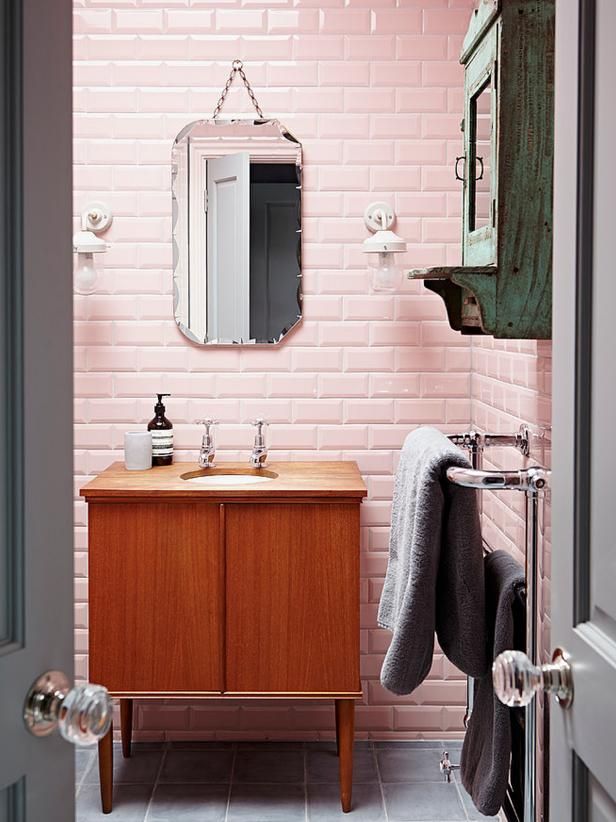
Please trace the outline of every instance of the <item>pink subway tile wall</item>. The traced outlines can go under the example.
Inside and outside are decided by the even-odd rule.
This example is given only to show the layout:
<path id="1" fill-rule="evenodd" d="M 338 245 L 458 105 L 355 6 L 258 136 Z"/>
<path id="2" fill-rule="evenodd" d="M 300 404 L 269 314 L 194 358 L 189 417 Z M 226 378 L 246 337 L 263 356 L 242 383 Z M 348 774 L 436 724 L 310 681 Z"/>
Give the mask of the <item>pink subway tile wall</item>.
<path id="1" fill-rule="evenodd" d="M 406 434 L 417 424 L 433 424 L 448 432 L 467 427 L 471 419 L 471 355 L 491 360 L 493 348 L 471 347 L 469 340 L 449 330 L 440 298 L 406 281 L 395 296 L 371 295 L 360 243 L 365 235 L 362 212 L 371 200 L 386 199 L 396 207 L 399 231 L 409 241 L 404 265 L 423 266 L 459 262 L 459 192 L 451 162 L 460 151 L 460 91 L 464 77 L 457 60 L 473 0 L 326 0 L 318 6 L 311 0 L 227 0 L 222 4 L 207 0 L 76 0 L 74 54 L 75 214 L 90 200 L 107 200 L 114 213 L 105 273 L 96 294 L 75 300 L 75 489 L 122 455 L 123 431 L 147 424 L 156 391 L 172 392 L 167 411 L 175 426 L 177 460 L 195 460 L 200 434 L 194 420 L 209 414 L 220 419 L 220 459 L 247 459 L 252 435 L 248 420 L 261 412 L 271 420 L 269 435 L 274 459 L 357 459 L 370 491 L 362 513 L 362 673 L 365 696 L 357 717 L 359 735 L 380 738 L 447 738 L 461 735 L 465 690 L 463 679 L 437 649 L 428 681 L 409 698 L 395 698 L 380 687 L 378 674 L 389 637 L 375 627 L 377 605 L 386 566 L 392 480 L 397 454 Z M 265 114 L 280 118 L 304 143 L 304 322 L 282 345 L 268 349 L 199 348 L 188 343 L 172 318 L 170 151 L 174 135 L 189 121 L 210 115 L 235 57 L 241 57 Z M 319 738 L 333 735 L 333 710 L 320 704 L 167 702 L 140 704 L 135 721 L 140 738 Z M 87 511 L 76 495 L 77 674 L 87 676 Z M 244 90 L 233 88 L 225 110 L 227 114 L 250 111 Z M 476 400 L 477 421 L 491 422 L 485 401 Z M 504 401 L 502 414 L 527 414 L 519 403 L 512 411 Z M 503 398 L 520 388 L 514 381 L 502 385 Z M 479 385 L 486 389 L 496 382 L 488 372 Z"/>
<path id="2" fill-rule="evenodd" d="M 472 346 L 471 398 L 473 423 L 480 429 L 503 433 L 517 430 L 521 422 L 529 425 L 531 432 L 531 454 L 526 459 L 513 448 L 486 449 L 483 466 L 501 469 L 515 469 L 531 465 L 551 466 L 551 412 L 552 350 L 551 341 L 500 341 L 487 338 L 474 340 Z M 506 549 L 524 563 L 525 531 L 525 495 L 515 491 L 483 493 L 482 530 L 486 540 L 492 547 Z M 540 517 L 538 615 L 540 654 L 548 661 L 550 654 L 551 507 L 549 491 L 539 506 Z"/>

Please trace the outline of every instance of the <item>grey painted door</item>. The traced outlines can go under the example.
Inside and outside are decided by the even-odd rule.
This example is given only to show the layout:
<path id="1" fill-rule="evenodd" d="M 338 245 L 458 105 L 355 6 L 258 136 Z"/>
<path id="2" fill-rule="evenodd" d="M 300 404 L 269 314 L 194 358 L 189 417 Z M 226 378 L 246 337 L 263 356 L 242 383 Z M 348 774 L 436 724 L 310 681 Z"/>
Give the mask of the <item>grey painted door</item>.
<path id="1" fill-rule="evenodd" d="M 616 272 L 614 261 L 616 166 L 614 139 L 616 124 L 616 4 L 613 0 L 559 0 L 557 6 L 554 294 L 554 400 L 552 634 L 554 646 L 564 647 L 571 656 L 574 692 L 573 704 L 568 710 L 552 707 L 550 799 L 552 822 L 616 821 L 616 501 L 614 480 L 616 468 Z"/>
<path id="2" fill-rule="evenodd" d="M 27 731 L 23 719 L 24 699 L 31 683 L 47 669 L 60 669 L 73 678 L 72 501 L 72 425 L 71 142 L 71 0 L 0 0 L 0 188 L 3 195 L 0 202 L 0 551 L 0 822 L 67 822 L 73 818 L 73 748 L 56 734 L 38 739 Z"/>

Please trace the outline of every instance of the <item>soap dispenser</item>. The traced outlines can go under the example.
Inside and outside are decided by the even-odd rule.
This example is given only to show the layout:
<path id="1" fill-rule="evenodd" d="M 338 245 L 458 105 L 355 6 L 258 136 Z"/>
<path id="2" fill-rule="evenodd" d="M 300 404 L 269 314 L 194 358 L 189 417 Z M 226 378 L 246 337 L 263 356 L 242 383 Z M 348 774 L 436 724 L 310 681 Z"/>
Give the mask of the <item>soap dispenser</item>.
<path id="1" fill-rule="evenodd" d="M 158 466 L 171 465 L 173 461 L 173 425 L 165 416 L 165 406 L 162 401 L 163 397 L 167 397 L 171 394 L 162 394 L 157 394 L 158 400 L 154 408 L 155 414 L 154 418 L 148 423 L 147 430 L 152 432 L 152 466 Z"/>

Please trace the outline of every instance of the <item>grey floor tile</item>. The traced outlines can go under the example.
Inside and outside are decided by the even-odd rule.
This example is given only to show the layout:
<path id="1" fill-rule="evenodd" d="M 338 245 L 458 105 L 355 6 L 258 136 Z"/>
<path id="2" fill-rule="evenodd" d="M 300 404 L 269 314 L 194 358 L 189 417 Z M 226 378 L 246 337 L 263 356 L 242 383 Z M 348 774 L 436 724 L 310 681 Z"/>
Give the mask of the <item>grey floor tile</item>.
<path id="1" fill-rule="evenodd" d="M 276 751 L 260 750 L 258 751 L 238 751 L 236 755 L 233 778 L 234 783 L 304 783 L 304 751 Z"/>
<path id="2" fill-rule="evenodd" d="M 304 742 L 300 741 L 295 742 L 285 741 L 249 741 L 237 743 L 237 751 L 302 751 L 304 748 Z"/>
<path id="3" fill-rule="evenodd" d="M 414 740 L 410 741 L 374 741 L 374 747 L 378 750 L 386 749 L 399 750 L 417 750 L 421 751 L 434 750 L 441 752 L 444 750 L 453 750 L 462 744 L 455 741 L 446 742 L 439 740 Z"/>
<path id="4" fill-rule="evenodd" d="M 98 787 L 94 785 L 87 785 L 82 788 L 76 802 L 77 808 L 76 817 L 79 822 L 100 822 L 104 820 L 116 822 L 143 822 L 145 815 L 150 795 L 151 787 L 144 785 L 119 785 L 114 790 L 114 802 L 112 816 L 101 813 L 100 794 Z"/>
<path id="5" fill-rule="evenodd" d="M 155 789 L 148 815 L 148 822 L 207 822 L 224 822 L 226 813 L 229 789 L 228 785 L 192 784 L 159 784 Z"/>
<path id="6" fill-rule="evenodd" d="M 377 749 L 377 756 L 381 779 L 385 782 L 442 782 L 442 775 L 440 769 L 440 752 L 435 749 L 422 750 L 414 748 L 406 748 L 394 749 Z"/>
<path id="7" fill-rule="evenodd" d="M 466 815 L 454 784 L 442 783 L 390 783 L 383 786 L 386 806 L 389 822 L 458 822 L 458 820 L 466 820 Z"/>
<path id="8" fill-rule="evenodd" d="M 307 750 L 325 750 L 336 751 L 337 748 L 335 740 L 323 740 L 325 741 L 309 742 L 305 746 Z M 358 740 L 354 742 L 354 750 L 372 750 L 374 747 L 374 742 L 367 740 Z"/>
<path id="9" fill-rule="evenodd" d="M 163 754 L 163 749 L 133 749 L 132 757 L 124 759 L 119 746 L 114 746 L 114 784 L 133 783 L 153 784 L 156 779 Z M 99 783 L 98 757 L 95 764 L 88 771 L 85 777 L 85 782 L 89 784 Z"/>
<path id="10" fill-rule="evenodd" d="M 172 749 L 167 751 L 160 777 L 160 783 L 226 783 L 230 780 L 234 752 L 229 750 L 180 750 Z"/>
<path id="11" fill-rule="evenodd" d="M 246 784 L 242 785 L 233 785 L 227 818 L 228 822 L 305 822 L 305 791 L 303 785 L 281 784 Z"/>
<path id="12" fill-rule="evenodd" d="M 307 754 L 307 777 L 309 782 L 321 783 L 330 782 L 338 782 L 339 766 L 339 759 L 334 750 L 314 750 L 308 747 Z M 355 749 L 353 759 L 353 783 L 378 782 L 378 776 L 373 749 Z"/>
<path id="13" fill-rule="evenodd" d="M 188 740 L 186 741 L 176 741 L 168 743 L 168 748 L 171 750 L 197 750 L 201 751 L 216 750 L 234 750 L 236 743 L 232 741 L 221 740 L 197 741 Z"/>
<path id="14" fill-rule="evenodd" d="M 462 797 L 462 803 L 466 811 L 468 818 L 471 822 L 475 822 L 483 820 L 498 820 L 498 816 L 485 816 L 480 813 L 475 806 L 471 798 L 460 783 L 458 778 L 456 776 L 456 779 L 460 793 Z"/>
<path id="15" fill-rule="evenodd" d="M 380 788 L 378 784 L 356 784 L 353 788 L 352 811 L 350 815 L 343 813 L 340 803 L 339 786 L 332 784 L 309 784 L 308 789 L 308 814 L 309 822 L 362 822 L 384 822 L 385 816 Z"/>

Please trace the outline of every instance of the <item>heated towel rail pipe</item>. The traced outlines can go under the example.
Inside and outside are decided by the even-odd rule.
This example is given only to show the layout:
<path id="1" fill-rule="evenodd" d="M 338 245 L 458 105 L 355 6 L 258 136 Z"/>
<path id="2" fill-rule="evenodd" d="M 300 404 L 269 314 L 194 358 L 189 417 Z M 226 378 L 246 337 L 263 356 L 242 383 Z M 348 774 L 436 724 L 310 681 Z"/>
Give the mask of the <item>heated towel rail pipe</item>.
<path id="1" fill-rule="evenodd" d="M 457 467 L 447 469 L 447 477 L 452 483 L 480 490 L 501 490 L 510 489 L 523 491 L 526 495 L 526 540 L 525 562 L 526 592 L 526 652 L 534 665 L 540 664 L 538 657 L 538 638 L 537 613 L 539 574 L 539 500 L 544 491 L 549 488 L 551 472 L 539 466 L 516 471 L 487 471 Z M 537 701 L 533 700 L 525 709 L 524 810 L 523 822 L 537 822 Z"/>

